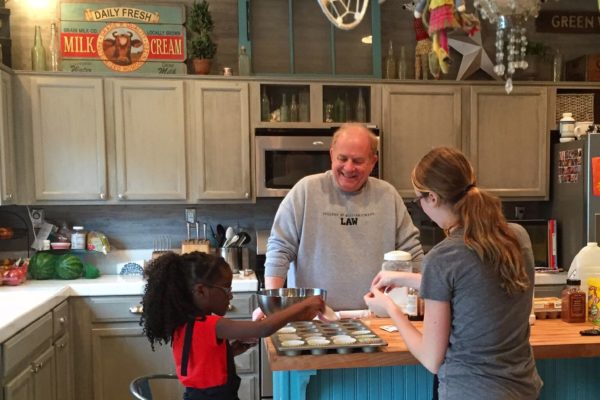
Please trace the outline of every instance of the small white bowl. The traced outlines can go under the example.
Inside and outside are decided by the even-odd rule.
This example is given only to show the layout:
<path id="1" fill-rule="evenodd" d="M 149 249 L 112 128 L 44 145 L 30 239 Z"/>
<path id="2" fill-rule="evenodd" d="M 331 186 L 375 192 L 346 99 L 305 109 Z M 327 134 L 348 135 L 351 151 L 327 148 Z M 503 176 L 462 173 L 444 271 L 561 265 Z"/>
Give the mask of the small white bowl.
<path id="1" fill-rule="evenodd" d="M 52 242 L 51 244 L 51 248 L 55 250 L 65 250 L 70 248 L 71 247 L 71 243 L 67 242 Z"/>

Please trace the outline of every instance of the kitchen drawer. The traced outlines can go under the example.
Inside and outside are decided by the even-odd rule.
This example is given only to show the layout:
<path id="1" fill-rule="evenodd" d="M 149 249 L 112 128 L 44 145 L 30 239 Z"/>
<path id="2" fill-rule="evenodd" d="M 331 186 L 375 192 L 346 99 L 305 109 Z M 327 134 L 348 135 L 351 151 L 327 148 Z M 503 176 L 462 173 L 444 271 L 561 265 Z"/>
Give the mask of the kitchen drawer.
<path id="1" fill-rule="evenodd" d="M 48 312 L 43 316 L 6 341 L 2 346 L 2 364 L 3 376 L 9 376 L 13 370 L 23 368 L 23 366 L 30 362 L 42 348 L 51 346 L 52 342 L 53 322 L 52 313 Z"/>
<path id="2" fill-rule="evenodd" d="M 53 340 L 55 341 L 64 335 L 68 326 L 69 322 L 69 312 L 68 301 L 63 302 L 52 310 L 53 318 Z"/>
<path id="3" fill-rule="evenodd" d="M 226 313 L 226 317 L 231 318 L 250 318 L 254 309 L 254 298 L 253 293 L 237 293 L 233 292 L 233 298 L 230 303 L 229 311 Z"/>
<path id="4" fill-rule="evenodd" d="M 141 304 L 142 298 L 141 296 L 100 296 L 96 297 L 91 297 L 87 300 L 90 307 L 91 317 L 93 323 L 112 322 L 118 322 L 139 321 L 141 314 L 131 311 L 130 308 L 134 307 L 134 308 Z"/>

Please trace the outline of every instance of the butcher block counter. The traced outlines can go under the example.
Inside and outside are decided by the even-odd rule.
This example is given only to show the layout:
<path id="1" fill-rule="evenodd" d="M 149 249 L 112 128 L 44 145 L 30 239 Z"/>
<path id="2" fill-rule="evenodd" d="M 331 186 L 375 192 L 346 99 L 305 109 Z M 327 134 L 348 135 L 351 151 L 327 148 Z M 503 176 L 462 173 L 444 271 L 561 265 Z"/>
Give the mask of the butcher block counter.
<path id="1" fill-rule="evenodd" d="M 362 321 L 389 344 L 375 353 L 354 352 L 349 354 L 336 354 L 287 356 L 278 354 L 271 340 L 266 338 L 266 343 L 271 367 L 274 372 L 274 387 L 275 399 L 310 399 L 331 398 L 384 400 L 401 398 L 412 399 L 431 399 L 433 377 L 410 353 L 398 332 L 386 332 L 380 327 L 393 324 L 390 318 L 375 318 Z M 585 379 L 600 373 L 600 336 L 581 336 L 579 331 L 592 328 L 590 323 L 568 324 L 559 319 L 537 320 L 531 328 L 531 341 L 539 373 L 545 383 L 540 399 L 569 399 L 594 398 L 600 391 L 600 379 Z M 416 328 L 421 328 L 422 323 L 414 322 Z M 399 397 L 398 390 L 405 394 Z"/>

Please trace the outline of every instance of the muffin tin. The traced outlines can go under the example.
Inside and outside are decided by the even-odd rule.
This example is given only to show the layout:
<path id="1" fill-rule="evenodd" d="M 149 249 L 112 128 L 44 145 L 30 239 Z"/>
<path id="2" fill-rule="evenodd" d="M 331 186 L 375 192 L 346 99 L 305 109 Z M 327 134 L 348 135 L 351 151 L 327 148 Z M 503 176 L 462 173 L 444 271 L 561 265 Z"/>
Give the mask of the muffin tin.
<path id="1" fill-rule="evenodd" d="M 311 354 L 318 355 L 332 353 L 346 354 L 354 352 L 374 352 L 383 346 L 388 346 L 386 342 L 371 330 L 360 320 L 347 319 L 329 323 L 316 320 L 310 321 L 301 321 L 289 323 L 270 337 L 278 353 L 290 356 L 305 354 Z"/>

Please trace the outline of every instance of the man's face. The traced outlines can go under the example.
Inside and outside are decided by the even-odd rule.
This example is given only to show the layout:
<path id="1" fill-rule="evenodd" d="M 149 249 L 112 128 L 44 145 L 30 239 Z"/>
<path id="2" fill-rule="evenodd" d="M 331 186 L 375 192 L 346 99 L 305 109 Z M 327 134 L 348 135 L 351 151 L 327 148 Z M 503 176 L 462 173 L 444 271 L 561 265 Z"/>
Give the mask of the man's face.
<path id="1" fill-rule="evenodd" d="M 334 145 L 330 150 L 332 164 L 331 168 L 336 182 L 340 189 L 346 192 L 355 192 L 362 188 L 372 171 L 377 160 L 377 156 L 372 154 L 368 134 L 365 132 L 345 132 L 338 137 L 338 139 Z"/>

